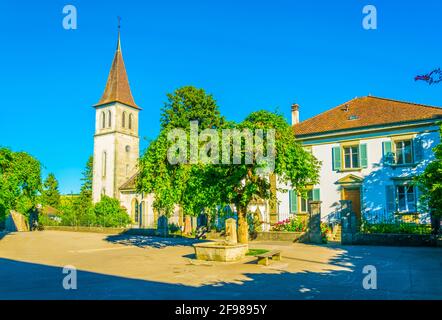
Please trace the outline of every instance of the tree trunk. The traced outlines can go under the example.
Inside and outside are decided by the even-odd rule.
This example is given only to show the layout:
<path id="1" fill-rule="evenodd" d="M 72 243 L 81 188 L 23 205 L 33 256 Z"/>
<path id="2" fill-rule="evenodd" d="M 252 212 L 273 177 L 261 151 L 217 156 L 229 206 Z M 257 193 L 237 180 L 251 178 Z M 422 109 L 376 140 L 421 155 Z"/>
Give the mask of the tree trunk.
<path id="1" fill-rule="evenodd" d="M 238 220 L 238 232 L 237 230 L 238 238 L 238 242 L 242 244 L 247 244 L 248 242 L 248 230 L 247 213 L 246 209 L 241 207 L 237 206 Z"/>

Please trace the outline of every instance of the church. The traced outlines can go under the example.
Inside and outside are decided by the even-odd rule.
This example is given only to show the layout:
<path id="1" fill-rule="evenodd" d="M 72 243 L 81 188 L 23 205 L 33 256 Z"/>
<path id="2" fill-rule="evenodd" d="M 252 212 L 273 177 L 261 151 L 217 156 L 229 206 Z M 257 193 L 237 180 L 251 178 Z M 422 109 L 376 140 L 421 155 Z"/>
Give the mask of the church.
<path id="1" fill-rule="evenodd" d="M 108 77 L 104 92 L 98 103 L 94 105 L 95 111 L 95 125 L 93 162 L 93 203 L 99 202 L 102 195 L 118 199 L 132 219 L 134 228 L 155 228 L 157 224 L 158 214 L 153 208 L 154 194 L 138 193 L 136 189 L 137 166 L 140 154 L 139 145 L 139 117 L 141 109 L 135 102 L 131 91 L 122 53 L 120 34 L 119 31 L 116 50 Z M 179 226 L 185 225 L 182 211 L 177 205 L 174 213 L 169 219 L 169 223 L 173 223 Z M 268 220 L 265 214 L 268 205 L 264 202 L 251 205 L 252 212 L 257 212 L 262 216 L 261 220 Z M 198 224 L 194 218 L 192 225 Z"/>

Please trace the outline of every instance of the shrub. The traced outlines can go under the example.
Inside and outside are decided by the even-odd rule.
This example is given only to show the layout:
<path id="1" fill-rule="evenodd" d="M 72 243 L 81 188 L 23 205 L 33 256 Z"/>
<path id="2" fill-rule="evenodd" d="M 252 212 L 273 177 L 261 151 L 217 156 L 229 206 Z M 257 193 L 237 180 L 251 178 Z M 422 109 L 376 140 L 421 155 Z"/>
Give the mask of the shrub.
<path id="1" fill-rule="evenodd" d="M 398 234 L 431 234 L 431 227 L 430 225 L 410 223 L 384 223 L 374 224 L 364 223 L 362 227 L 362 231 L 366 233 L 375 233 Z"/>
<path id="2" fill-rule="evenodd" d="M 328 224 L 321 222 L 320 229 L 321 227 L 321 232 L 322 242 L 324 243 L 328 243 L 327 233 L 328 234 L 332 232 L 332 231 L 331 227 Z"/>
<path id="3" fill-rule="evenodd" d="M 103 196 L 101 200 L 95 205 L 94 210 L 95 215 L 96 219 L 96 223 L 104 227 L 122 227 L 128 225 L 131 221 L 129 217 L 124 208 L 120 207 L 120 202 L 116 199 L 105 196 Z"/>

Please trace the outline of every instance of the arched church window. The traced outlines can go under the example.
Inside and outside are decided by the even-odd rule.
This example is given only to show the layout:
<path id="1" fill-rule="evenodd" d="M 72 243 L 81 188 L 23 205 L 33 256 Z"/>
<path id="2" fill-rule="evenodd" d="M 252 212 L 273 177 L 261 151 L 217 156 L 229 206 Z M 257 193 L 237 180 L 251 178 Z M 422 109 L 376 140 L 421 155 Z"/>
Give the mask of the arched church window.
<path id="1" fill-rule="evenodd" d="M 129 114 L 129 120 L 128 127 L 131 131 L 132 127 L 133 118 L 132 114 Z"/>
<path id="2" fill-rule="evenodd" d="M 112 115 L 110 110 L 109 112 L 108 110 L 108 127 L 110 128 L 112 124 L 112 122 L 111 115 Z"/>
<path id="3" fill-rule="evenodd" d="M 123 112 L 122 117 L 122 127 L 125 128 L 126 122 L 126 112 Z"/>
<path id="4" fill-rule="evenodd" d="M 106 177 L 106 171 L 107 167 L 106 169 L 107 163 L 107 154 L 104 150 L 102 160 L 102 177 Z"/>
<path id="5" fill-rule="evenodd" d="M 105 127 L 105 115 L 104 111 L 102 112 L 101 113 L 101 128 L 104 129 Z"/>

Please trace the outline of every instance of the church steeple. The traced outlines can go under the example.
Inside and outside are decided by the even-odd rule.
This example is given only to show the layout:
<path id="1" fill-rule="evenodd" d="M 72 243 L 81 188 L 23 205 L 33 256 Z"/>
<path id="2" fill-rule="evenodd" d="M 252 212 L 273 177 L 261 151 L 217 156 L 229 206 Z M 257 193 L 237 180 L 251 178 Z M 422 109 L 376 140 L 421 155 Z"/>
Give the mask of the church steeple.
<path id="1" fill-rule="evenodd" d="M 140 109 L 136 104 L 134 100 L 130 89 L 129 82 L 123 58 L 121 49 L 120 30 L 120 26 L 118 26 L 118 37 L 117 46 L 116 50 L 107 82 L 104 92 L 99 102 L 94 106 L 98 106 L 114 102 L 119 102 L 135 108 Z"/>

